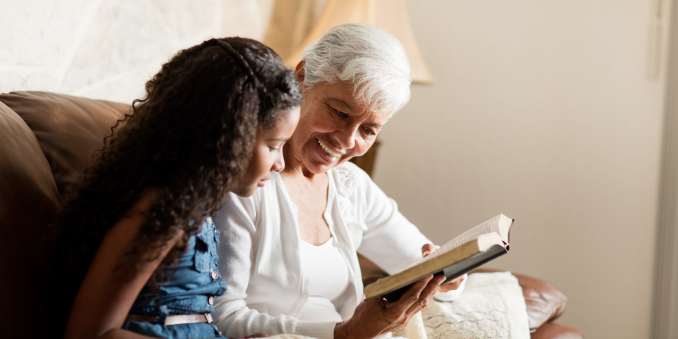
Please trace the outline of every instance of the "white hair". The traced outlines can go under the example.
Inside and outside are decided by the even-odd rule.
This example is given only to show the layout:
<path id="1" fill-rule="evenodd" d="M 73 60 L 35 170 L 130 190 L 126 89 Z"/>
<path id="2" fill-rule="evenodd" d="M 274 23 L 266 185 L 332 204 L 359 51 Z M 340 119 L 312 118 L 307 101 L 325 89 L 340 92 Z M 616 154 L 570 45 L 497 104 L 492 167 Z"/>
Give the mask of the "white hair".
<path id="1" fill-rule="evenodd" d="M 399 41 L 391 35 L 374 27 L 352 24 L 344 24 L 333 28 L 305 52 L 304 59 L 304 85 L 309 87 L 321 82 L 333 83 L 338 80 L 345 81 L 352 81 L 354 89 L 353 96 L 371 110 L 391 114 L 402 108 L 410 99 L 411 72 L 407 56 Z"/>

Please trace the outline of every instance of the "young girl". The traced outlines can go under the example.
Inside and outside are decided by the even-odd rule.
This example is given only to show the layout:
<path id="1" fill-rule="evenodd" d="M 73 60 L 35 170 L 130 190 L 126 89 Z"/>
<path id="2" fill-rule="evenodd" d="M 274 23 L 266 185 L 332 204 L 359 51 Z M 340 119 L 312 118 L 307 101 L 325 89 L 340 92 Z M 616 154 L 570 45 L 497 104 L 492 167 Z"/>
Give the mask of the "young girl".
<path id="1" fill-rule="evenodd" d="M 283 170 L 282 147 L 295 128 L 299 115 L 300 94 L 293 75 L 271 49 L 253 40 L 241 38 L 210 39 L 178 53 L 146 84 L 147 98 L 134 102 L 131 113 L 116 124 L 95 165 L 85 173 L 81 186 L 65 206 L 59 223 L 60 239 L 55 260 L 59 290 L 55 318 L 63 325 L 58 329 L 67 338 L 140 338 L 144 337 L 189 338 L 221 337 L 210 316 L 215 296 L 221 295 L 226 287 L 219 273 L 217 250 L 219 236 L 210 217 L 229 191 L 245 197 L 250 195 L 269 178 L 270 172 Z"/>

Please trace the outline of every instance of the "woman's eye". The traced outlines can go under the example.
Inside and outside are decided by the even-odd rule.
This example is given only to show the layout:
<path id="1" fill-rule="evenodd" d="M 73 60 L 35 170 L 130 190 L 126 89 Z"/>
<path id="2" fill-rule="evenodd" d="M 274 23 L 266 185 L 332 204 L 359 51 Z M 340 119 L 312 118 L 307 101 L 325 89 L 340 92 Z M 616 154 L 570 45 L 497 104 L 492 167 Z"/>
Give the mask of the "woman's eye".
<path id="1" fill-rule="evenodd" d="M 346 120 L 349 116 L 348 114 L 339 110 L 334 109 L 332 108 L 336 116 L 343 120 Z"/>
<path id="2" fill-rule="evenodd" d="M 375 136 L 377 134 L 376 131 L 370 128 L 363 128 L 363 131 L 366 135 L 371 136 Z"/>
<path id="3" fill-rule="evenodd" d="M 336 109 L 332 106 L 330 104 L 326 104 L 326 105 L 328 109 L 331 113 L 332 114 L 342 120 L 348 120 L 349 118 L 349 114 L 340 110 Z"/>

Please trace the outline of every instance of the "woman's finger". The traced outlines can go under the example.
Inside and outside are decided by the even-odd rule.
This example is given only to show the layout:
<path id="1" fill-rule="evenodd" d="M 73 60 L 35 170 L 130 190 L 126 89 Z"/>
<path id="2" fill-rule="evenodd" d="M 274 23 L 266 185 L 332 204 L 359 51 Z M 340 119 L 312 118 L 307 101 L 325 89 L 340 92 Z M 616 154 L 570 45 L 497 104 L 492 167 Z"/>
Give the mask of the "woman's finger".
<path id="1" fill-rule="evenodd" d="M 399 315 L 405 312 L 410 306 L 418 301 L 420 295 L 426 288 L 432 279 L 434 278 L 432 274 L 423 278 L 410 287 L 406 293 L 393 303 L 388 304 L 388 309 L 392 310 Z"/>
<path id="2" fill-rule="evenodd" d="M 451 290 L 456 290 L 461 284 L 465 279 L 465 275 L 463 275 L 451 281 L 445 283 L 440 286 L 440 291 L 443 292 L 447 292 Z"/>
<path id="3" fill-rule="evenodd" d="M 437 275 L 430 281 L 421 293 L 416 303 L 414 303 L 407 309 L 406 314 L 413 314 L 424 307 L 427 304 L 431 297 L 435 294 L 439 287 L 443 282 L 445 278 L 444 275 Z"/>
<path id="4" fill-rule="evenodd" d="M 437 292 L 439 288 L 444 282 L 446 278 L 443 274 L 439 274 L 441 275 L 437 275 L 429 282 L 420 295 L 420 299 L 427 299 L 431 297 Z"/>
<path id="5" fill-rule="evenodd" d="M 453 283 L 455 284 L 444 284 L 440 286 L 440 292 L 449 292 L 449 291 L 458 289 L 459 285 L 460 284 Z"/>
<path id="6" fill-rule="evenodd" d="M 384 332 L 394 331 L 400 327 L 406 326 L 412 318 L 415 315 L 422 310 L 427 306 L 427 302 L 423 302 L 421 303 L 416 303 L 414 307 L 407 312 L 397 321 L 392 323 L 389 327 L 384 330 Z"/>
<path id="7" fill-rule="evenodd" d="M 435 248 L 433 244 L 428 243 L 422 246 L 422 256 L 425 257 L 432 253 L 434 249 Z"/>
<path id="8" fill-rule="evenodd" d="M 418 312 L 425 308 L 428 304 L 429 303 L 425 300 L 422 301 L 417 303 L 407 311 L 405 315 L 404 315 L 407 320 L 408 322 L 411 317 L 412 317 Z"/>
<path id="9" fill-rule="evenodd" d="M 379 334 L 382 334 L 387 332 L 391 332 L 395 331 L 400 328 L 405 326 L 407 323 L 408 319 L 403 315 L 404 316 L 398 319 L 398 320 L 393 322 L 386 328 Z"/>

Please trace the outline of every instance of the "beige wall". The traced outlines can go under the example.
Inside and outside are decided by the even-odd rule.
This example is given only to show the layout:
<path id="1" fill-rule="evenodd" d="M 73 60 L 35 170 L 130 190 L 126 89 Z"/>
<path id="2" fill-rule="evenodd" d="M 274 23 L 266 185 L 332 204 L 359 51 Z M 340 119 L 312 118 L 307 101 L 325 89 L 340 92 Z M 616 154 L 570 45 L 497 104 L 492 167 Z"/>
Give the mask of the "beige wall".
<path id="1" fill-rule="evenodd" d="M 653 1 L 607 0 L 519 0 L 505 1 L 454 0 L 409 2 L 413 27 L 421 49 L 437 80 L 433 86 L 415 86 L 411 103 L 390 122 L 382 137 L 384 143 L 377 164 L 376 181 L 398 201 L 403 211 L 434 238 L 442 241 L 470 226 L 502 211 L 517 219 L 511 254 L 497 265 L 534 275 L 554 283 L 570 297 L 564 321 L 579 326 L 589 338 L 647 338 L 650 334 L 653 271 L 663 111 L 664 78 L 648 79 L 650 10 Z"/>

